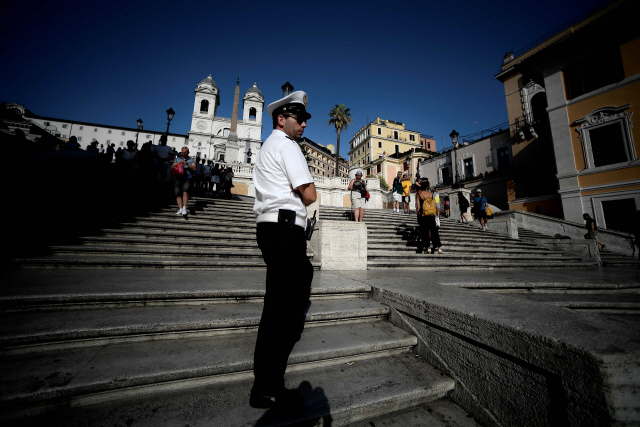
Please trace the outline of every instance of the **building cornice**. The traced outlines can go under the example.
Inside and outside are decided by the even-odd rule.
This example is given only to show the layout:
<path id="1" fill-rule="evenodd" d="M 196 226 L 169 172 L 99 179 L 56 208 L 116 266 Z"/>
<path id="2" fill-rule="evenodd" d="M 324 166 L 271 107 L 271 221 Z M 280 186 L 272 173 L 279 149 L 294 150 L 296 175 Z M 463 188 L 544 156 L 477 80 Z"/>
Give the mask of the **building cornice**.
<path id="1" fill-rule="evenodd" d="M 25 117 L 25 119 L 30 120 L 37 119 L 41 120 L 54 121 L 60 122 L 64 124 L 68 124 L 88 126 L 101 127 L 107 129 L 114 129 L 135 132 L 147 133 L 152 134 L 161 135 L 166 133 L 163 131 L 144 130 L 139 130 L 136 128 L 132 128 L 117 126 L 113 126 L 101 124 L 71 120 L 48 117 L 35 115 L 32 117 Z M 182 137 L 186 137 L 188 135 L 169 133 L 170 136 Z"/>

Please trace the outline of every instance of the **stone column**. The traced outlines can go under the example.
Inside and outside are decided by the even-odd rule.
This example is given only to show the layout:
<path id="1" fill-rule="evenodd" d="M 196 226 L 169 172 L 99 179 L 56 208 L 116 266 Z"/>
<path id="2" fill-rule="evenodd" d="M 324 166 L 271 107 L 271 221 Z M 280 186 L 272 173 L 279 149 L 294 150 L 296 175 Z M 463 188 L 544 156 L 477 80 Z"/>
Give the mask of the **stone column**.
<path id="1" fill-rule="evenodd" d="M 231 163 L 234 161 L 238 160 L 238 150 L 239 152 L 237 129 L 237 121 L 239 105 L 239 75 L 238 77 L 237 84 L 235 89 L 234 96 L 234 101 L 231 120 L 231 126 L 229 135 L 227 140 L 225 158 L 226 162 Z"/>

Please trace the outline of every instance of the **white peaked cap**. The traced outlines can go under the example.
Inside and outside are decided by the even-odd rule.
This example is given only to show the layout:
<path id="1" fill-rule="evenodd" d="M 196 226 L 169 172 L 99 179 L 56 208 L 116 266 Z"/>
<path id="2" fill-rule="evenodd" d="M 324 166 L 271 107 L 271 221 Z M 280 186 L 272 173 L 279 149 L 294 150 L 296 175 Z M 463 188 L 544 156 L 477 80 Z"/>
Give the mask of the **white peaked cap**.
<path id="1" fill-rule="evenodd" d="M 302 110 L 306 112 L 307 104 L 308 106 L 308 99 L 306 93 L 302 91 L 296 91 L 285 97 L 268 105 L 266 111 L 271 116 L 274 111 L 280 107 L 285 106 L 289 104 L 294 104 L 292 110 Z"/>

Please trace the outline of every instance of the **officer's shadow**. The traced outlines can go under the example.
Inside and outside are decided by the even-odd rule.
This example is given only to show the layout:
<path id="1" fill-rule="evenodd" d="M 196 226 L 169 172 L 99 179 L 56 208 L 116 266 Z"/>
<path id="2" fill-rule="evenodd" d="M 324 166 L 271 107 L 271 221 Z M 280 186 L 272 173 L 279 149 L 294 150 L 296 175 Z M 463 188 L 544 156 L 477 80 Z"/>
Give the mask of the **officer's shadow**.
<path id="1" fill-rule="evenodd" d="M 316 426 L 322 418 L 322 425 L 326 427 L 331 427 L 332 421 L 328 400 L 322 388 L 318 387 L 314 389 L 312 385 L 307 381 L 302 381 L 297 389 L 291 389 L 292 398 L 288 400 L 286 404 L 269 410 L 256 422 L 255 426 L 278 426 L 309 427 Z"/>

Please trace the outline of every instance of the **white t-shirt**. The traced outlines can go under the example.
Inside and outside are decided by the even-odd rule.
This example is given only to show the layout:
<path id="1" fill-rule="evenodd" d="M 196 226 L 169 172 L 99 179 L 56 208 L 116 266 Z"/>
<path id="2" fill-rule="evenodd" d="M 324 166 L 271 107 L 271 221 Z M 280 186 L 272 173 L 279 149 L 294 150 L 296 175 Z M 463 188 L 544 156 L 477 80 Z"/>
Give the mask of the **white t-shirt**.
<path id="1" fill-rule="evenodd" d="M 170 153 L 172 152 L 172 148 L 170 146 L 166 145 L 164 146 L 160 145 L 156 145 L 155 148 L 156 153 L 160 158 L 165 159 L 169 157 L 170 157 Z"/>
<path id="2" fill-rule="evenodd" d="M 279 130 L 273 130 L 272 134 L 267 138 L 258 154 L 253 172 L 253 179 L 256 196 L 253 210 L 256 216 L 256 222 L 277 222 L 279 209 L 286 209 L 296 211 L 296 224 L 306 229 L 306 219 L 307 215 L 306 208 L 300 197 L 291 190 L 304 184 L 313 183 L 313 179 L 309 171 L 307 163 L 298 144 L 283 132 Z"/>

